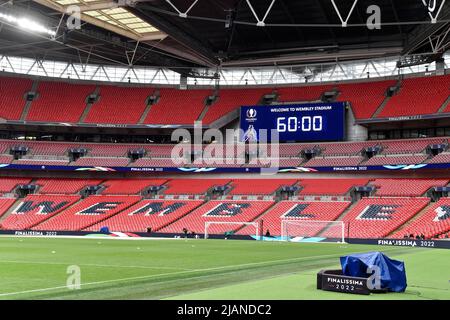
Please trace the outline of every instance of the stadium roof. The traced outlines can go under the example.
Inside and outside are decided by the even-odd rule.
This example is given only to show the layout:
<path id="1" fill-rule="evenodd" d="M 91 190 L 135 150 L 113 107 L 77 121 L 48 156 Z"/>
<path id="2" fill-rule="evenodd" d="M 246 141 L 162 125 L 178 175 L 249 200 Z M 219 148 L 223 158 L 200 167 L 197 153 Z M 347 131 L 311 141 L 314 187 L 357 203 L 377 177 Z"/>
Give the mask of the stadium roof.
<path id="1" fill-rule="evenodd" d="M 429 4 L 424 0 L 379 0 L 375 2 L 381 12 L 381 28 L 370 30 L 366 24 L 373 14 L 373 0 L 305 0 L 299 1 L 277 0 L 214 0 L 208 1 L 188 0 L 16 0 L 2 3 L 0 12 L 30 17 L 56 31 L 56 38 L 28 33 L 5 22 L 0 33 L 0 53 L 46 59 L 91 63 L 156 66 L 168 67 L 181 72 L 197 67 L 244 66 L 286 65 L 364 59 L 411 54 L 432 54 L 437 57 L 449 47 L 450 13 L 450 2 L 441 0 Z M 77 5 L 81 12 L 82 27 L 78 30 L 69 30 L 65 27 L 68 19 L 67 7 Z M 430 23 L 432 15 L 437 16 L 437 23 Z"/>

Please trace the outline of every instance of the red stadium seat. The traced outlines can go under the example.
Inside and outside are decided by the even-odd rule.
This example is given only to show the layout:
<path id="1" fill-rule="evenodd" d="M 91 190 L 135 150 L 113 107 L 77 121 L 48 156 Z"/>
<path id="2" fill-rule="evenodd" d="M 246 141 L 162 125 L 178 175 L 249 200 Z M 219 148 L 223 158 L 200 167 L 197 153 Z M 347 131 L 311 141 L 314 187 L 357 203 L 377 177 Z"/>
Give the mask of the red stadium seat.
<path id="1" fill-rule="evenodd" d="M 101 123 L 124 124 L 137 124 L 146 107 L 146 100 L 152 93 L 154 89 L 148 88 L 122 87 L 116 86 L 101 86 L 99 94 L 100 95 L 100 99 L 92 105 L 92 108 L 84 121 L 86 123 Z"/>
<path id="2" fill-rule="evenodd" d="M 37 99 L 33 100 L 31 107 L 26 120 L 31 121 L 49 121 L 75 123 L 79 122 L 81 116 L 86 107 L 86 100 L 89 94 L 93 93 L 95 89 L 95 85 L 84 85 L 60 82 L 40 82 L 37 90 L 39 95 Z"/>
<path id="3" fill-rule="evenodd" d="M 193 125 L 200 115 L 205 106 L 206 97 L 212 94 L 211 90 L 188 90 L 166 89 L 160 89 L 160 99 L 157 104 L 152 105 L 149 113 L 144 121 L 145 124 L 186 124 Z"/>
<path id="4" fill-rule="evenodd" d="M 227 185 L 230 181 L 229 179 L 173 179 L 166 184 L 167 189 L 163 191 L 166 194 L 199 194 L 204 195 L 210 189 L 216 186 L 223 186 Z"/>
<path id="5" fill-rule="evenodd" d="M 31 228 L 36 225 L 45 221 L 57 214 L 68 208 L 79 200 L 80 196 L 70 195 L 66 195 L 62 196 L 58 195 L 28 195 L 28 196 L 16 204 L 13 211 L 2 221 L 2 228 L 16 230 L 26 230 Z"/>
<path id="6" fill-rule="evenodd" d="M 350 102 L 354 115 L 356 119 L 366 119 L 371 118 L 377 109 L 381 104 L 385 98 L 385 93 L 389 87 L 395 85 L 396 81 L 394 80 L 390 80 L 386 81 L 377 81 L 361 83 L 342 84 L 338 85 L 339 92 L 338 101 L 346 101 Z"/>
<path id="7" fill-rule="evenodd" d="M 401 84 L 400 92 L 392 97 L 382 111 L 378 116 L 379 118 L 388 117 L 397 117 L 401 116 L 430 114 L 437 113 L 439 109 L 450 95 L 450 89 L 449 85 L 450 81 L 450 75 L 443 76 L 436 76 L 404 79 Z"/>
<path id="8" fill-rule="evenodd" d="M 281 220 L 303 221 L 307 220 L 324 221 L 332 221 L 337 219 L 351 203 L 346 201 L 340 202 L 317 202 L 295 201 L 283 201 L 278 203 L 269 211 L 260 218 L 263 222 L 264 233 L 269 229 L 270 234 L 276 236 L 280 236 L 282 232 L 281 227 Z M 308 234 L 304 234 L 304 236 L 315 236 L 322 230 L 323 226 L 318 225 L 317 227 L 308 228 Z"/>
<path id="9" fill-rule="evenodd" d="M 19 185 L 24 184 L 28 184 L 31 182 L 31 178 L 10 178 L 8 178 L 4 177 L 0 178 L 0 193 L 9 193 L 13 192 L 15 188 Z"/>
<path id="10" fill-rule="evenodd" d="M 182 233 L 183 228 L 187 229 L 191 232 L 200 233 L 204 233 L 205 226 L 205 222 L 209 221 L 228 222 L 250 222 L 254 220 L 268 209 L 273 203 L 272 201 L 238 201 L 224 200 L 222 201 L 210 201 L 192 212 L 188 215 L 161 229 L 160 232 L 171 233 Z M 227 231 L 236 231 L 243 226 L 237 225 L 224 225 L 215 225 L 210 228 L 210 233 L 221 234 L 225 233 Z"/>
<path id="11" fill-rule="evenodd" d="M 32 86 L 32 81 L 28 79 L 17 78 L 7 77 L 0 77 L 0 117 L 9 120 L 18 120 L 20 119 L 26 103 L 25 98 L 25 94 L 31 90 Z"/>
<path id="12" fill-rule="evenodd" d="M 148 227 L 151 227 L 152 231 L 156 232 L 167 225 L 177 220 L 196 208 L 201 205 L 204 201 L 180 200 L 142 200 L 131 207 L 108 219 L 86 229 L 89 231 L 97 231 L 103 226 L 107 226 L 111 231 L 132 232 L 146 232 Z"/>
<path id="13" fill-rule="evenodd" d="M 42 178 L 33 183 L 39 186 L 38 192 L 41 194 L 78 194 L 82 189 L 86 187 L 100 184 L 102 180 L 96 179 L 81 179 L 49 178 Z"/>
<path id="14" fill-rule="evenodd" d="M 33 230 L 64 230 L 77 231 L 87 228 L 108 218 L 126 209 L 141 200 L 141 197 L 137 196 L 90 196 L 77 204 L 34 227 Z"/>
<path id="15" fill-rule="evenodd" d="M 424 208 L 429 202 L 430 198 L 362 198 L 342 219 L 346 225 L 346 237 L 355 238 L 380 238 L 385 237 L 405 223 Z M 323 236 L 328 237 L 335 237 L 340 235 L 325 231 Z"/>
<path id="16" fill-rule="evenodd" d="M 413 197 L 424 196 L 427 191 L 431 188 L 435 186 L 446 186 L 450 180 L 446 179 L 376 179 L 371 184 L 377 187 L 376 196 L 409 196 Z"/>
<path id="17" fill-rule="evenodd" d="M 450 199 L 446 198 L 442 198 L 430 207 L 421 215 L 415 219 L 414 219 L 403 228 L 390 236 L 393 238 L 402 238 L 406 235 L 410 236 L 424 235 L 426 239 L 433 238 L 450 231 Z"/>
<path id="18" fill-rule="evenodd" d="M 159 186 L 165 183 L 168 180 L 162 179 L 117 179 L 113 180 L 108 180 L 101 184 L 107 188 L 101 194 L 120 194 L 122 195 L 127 194 L 129 195 L 134 194 L 138 194 L 148 187 L 153 186 Z"/>

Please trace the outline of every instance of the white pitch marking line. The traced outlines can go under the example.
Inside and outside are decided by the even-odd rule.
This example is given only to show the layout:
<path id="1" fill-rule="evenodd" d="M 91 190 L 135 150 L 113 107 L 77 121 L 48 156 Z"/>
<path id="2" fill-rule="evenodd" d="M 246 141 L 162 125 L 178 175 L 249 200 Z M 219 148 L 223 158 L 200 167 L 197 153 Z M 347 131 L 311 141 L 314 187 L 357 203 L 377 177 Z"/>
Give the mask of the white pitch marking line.
<path id="1" fill-rule="evenodd" d="M 178 270 L 191 271 L 195 269 L 181 268 L 177 267 L 161 266 L 160 267 L 156 266 L 146 266 L 124 265 L 114 265 L 94 264 L 78 264 L 76 265 L 83 266 L 101 267 L 122 268 L 132 268 L 155 269 L 167 269 Z M 27 261 L 5 260 L 0 260 L 0 263 L 10 263 L 15 264 L 13 263 L 22 264 L 34 264 L 57 265 L 72 265 L 77 263 L 71 263 L 69 262 L 65 263 L 49 262 Z"/>

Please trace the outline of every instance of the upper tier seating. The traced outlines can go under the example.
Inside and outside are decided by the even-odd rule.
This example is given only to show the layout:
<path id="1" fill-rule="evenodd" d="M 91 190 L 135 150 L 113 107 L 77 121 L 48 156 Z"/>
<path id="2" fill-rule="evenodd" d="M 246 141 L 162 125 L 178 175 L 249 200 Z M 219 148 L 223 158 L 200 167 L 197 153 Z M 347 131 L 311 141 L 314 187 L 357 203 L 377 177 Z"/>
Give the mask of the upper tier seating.
<path id="1" fill-rule="evenodd" d="M 271 209 L 267 213 L 262 216 L 264 233 L 265 233 L 268 229 L 271 235 L 281 235 L 281 221 L 284 220 L 303 221 L 308 220 L 313 220 L 332 221 L 338 218 L 350 204 L 350 202 L 322 202 L 290 201 L 283 201 L 278 203 Z M 310 236 L 316 236 L 324 227 L 324 225 L 310 224 L 311 225 L 295 226 L 291 227 L 293 233 L 298 232 L 300 233 L 297 235 Z"/>
<path id="2" fill-rule="evenodd" d="M 262 97 L 266 94 L 270 94 L 273 90 L 269 88 L 259 88 L 255 89 L 226 89 L 220 90 L 219 95 L 219 99 L 209 107 L 208 111 L 203 119 L 204 124 L 209 124 L 213 122 L 221 117 L 234 110 L 241 106 L 255 105 L 259 103 Z"/>
<path id="3" fill-rule="evenodd" d="M 413 236 L 422 235 L 422 234 L 428 239 L 444 233 L 450 231 L 450 198 L 442 198 L 430 207 L 421 215 L 409 223 L 403 228 L 391 236 L 393 238 L 402 238 L 406 235 L 410 236 L 412 234 Z"/>
<path id="4" fill-rule="evenodd" d="M 193 125 L 200 115 L 205 106 L 205 99 L 213 92 L 210 90 L 189 90 L 167 89 L 160 89 L 160 99 L 157 104 L 152 105 L 149 113 L 144 121 L 145 124 L 172 124 L 176 125 L 181 124 Z"/>
<path id="5" fill-rule="evenodd" d="M 34 230 L 61 230 L 78 231 L 100 222 L 112 216 L 133 205 L 142 199 L 138 196 L 99 196 L 95 195 L 87 198 L 59 214 L 32 228 Z"/>
<path id="6" fill-rule="evenodd" d="M 168 188 L 163 192 L 166 194 L 182 194 L 186 195 L 191 194 L 205 194 L 211 188 L 218 186 L 223 186 L 227 185 L 230 181 L 229 179 L 172 179 L 164 185 Z"/>
<path id="7" fill-rule="evenodd" d="M 250 222 L 268 209 L 273 203 L 272 201 L 233 201 L 224 200 L 220 201 L 210 201 L 204 205 L 201 206 L 188 215 L 161 229 L 160 232 L 171 233 L 181 233 L 183 228 L 187 228 L 189 232 L 204 233 L 205 229 L 205 222 L 209 221 L 230 222 Z M 219 225 L 212 225 L 208 231 L 209 233 L 222 234 L 228 231 L 236 231 L 244 226 L 238 225 L 221 224 Z M 249 233 L 255 233 L 255 229 L 246 228 Z"/>
<path id="8" fill-rule="evenodd" d="M 268 195 L 272 194 L 282 186 L 290 186 L 294 185 L 297 181 L 296 179 L 272 179 L 268 180 L 254 179 L 241 179 L 237 180 L 233 180 L 231 184 L 232 190 L 227 194 L 232 195 Z"/>
<path id="9" fill-rule="evenodd" d="M 353 112 L 356 119 L 370 119 L 377 109 L 381 104 L 385 98 L 385 93 L 389 87 L 395 85 L 396 81 L 394 80 L 389 80 L 387 81 L 380 81 L 361 83 L 341 84 L 338 86 L 340 93 L 337 99 L 339 101 L 350 101 Z"/>
<path id="10" fill-rule="evenodd" d="M 409 78 L 402 81 L 400 91 L 389 100 L 382 111 L 378 116 L 379 118 L 388 117 L 396 117 L 401 116 L 431 114 L 436 113 L 450 95 L 450 75 L 446 75 L 444 76 L 434 76 L 415 78 Z"/>
<path id="11" fill-rule="evenodd" d="M 61 82 L 40 82 L 37 89 L 39 96 L 32 103 L 26 121 L 43 121 L 62 122 L 77 123 L 86 107 L 86 100 L 89 94 L 93 93 L 95 89 L 95 85 L 86 85 L 72 84 Z"/>
<path id="12" fill-rule="evenodd" d="M 368 183 L 369 179 L 305 179 L 300 181 L 300 185 L 303 187 L 299 194 L 304 195 L 343 195 L 349 192 L 352 187 L 359 186 L 364 186 Z"/>
<path id="13" fill-rule="evenodd" d="M 85 119 L 85 123 L 137 124 L 146 111 L 146 98 L 159 92 L 159 101 L 151 106 L 143 124 L 159 124 L 192 125 L 200 116 L 205 107 L 205 99 L 214 93 L 212 89 L 198 89 L 180 90 L 172 88 L 155 89 L 144 87 L 107 86 L 102 84 L 100 88 L 100 100 L 93 104 Z M 221 89 L 218 93 L 219 97 L 208 109 L 203 119 L 204 123 L 209 124 L 241 106 L 258 104 L 263 96 L 274 92 L 278 93 L 278 100 L 282 102 L 303 102 L 319 100 L 323 92 L 336 88 L 340 93 L 337 98 L 338 101 L 347 101 L 351 103 L 356 119 L 370 118 L 383 101 L 386 89 L 395 84 L 396 80 L 369 82 L 268 88 L 255 88 Z M 389 100 L 377 117 L 390 117 L 436 113 L 450 95 L 450 75 L 415 78 L 408 78 L 402 81 L 400 91 Z M 39 97 L 31 103 L 31 108 L 26 120 L 31 121 L 51 121 L 77 123 L 86 107 L 86 96 L 94 91 L 95 86 L 62 82 L 46 82 L 39 83 L 38 89 Z M 0 77 L 0 117 L 9 120 L 20 120 L 25 104 L 24 94 L 32 89 L 32 80 L 9 77 Z M 450 112 L 449 105 L 444 112 Z"/>
<path id="14" fill-rule="evenodd" d="M 404 197 L 409 196 L 423 196 L 431 188 L 435 186 L 446 186 L 450 180 L 447 179 L 375 179 L 371 184 L 377 187 L 376 196 L 400 196 Z"/>
<path id="15" fill-rule="evenodd" d="M 311 85 L 309 86 L 296 86 L 294 87 L 278 88 L 274 90 L 278 93 L 278 101 L 283 102 L 301 102 L 316 101 L 320 101 L 322 94 L 328 90 L 332 89 L 333 85 Z"/>
<path id="16" fill-rule="evenodd" d="M 32 86 L 32 81 L 28 79 L 15 78 L 9 77 L 0 77 L 0 118 L 3 118 L 7 120 L 18 120 L 20 119 L 26 103 L 25 94 L 31 90 Z"/>
<path id="17" fill-rule="evenodd" d="M 149 226 L 153 232 L 156 232 L 170 223 L 177 220 L 202 204 L 204 201 L 178 200 L 143 200 L 120 213 L 108 219 L 86 229 L 89 231 L 98 231 L 101 227 L 106 226 L 112 231 L 131 232 L 146 232 Z M 181 233 L 180 229 L 177 233 Z"/>
<path id="18" fill-rule="evenodd" d="M 80 192 L 84 188 L 88 186 L 92 186 L 100 184 L 102 180 L 96 179 L 76 179 L 54 178 L 41 178 L 34 182 L 34 184 L 39 186 L 38 193 L 43 194 L 76 194 Z"/>
<path id="19" fill-rule="evenodd" d="M 394 231 L 420 211 L 429 203 L 430 198 L 362 198 L 342 219 L 347 226 L 346 237 L 359 238 L 380 238 L 385 237 L 389 234 Z M 329 237 L 335 237 L 340 235 L 332 231 L 325 231 L 322 236 Z"/>
<path id="20" fill-rule="evenodd" d="M 165 183 L 168 180 L 162 179 L 116 179 L 114 180 L 108 180 L 102 184 L 106 189 L 102 191 L 102 194 L 139 194 L 145 189 L 151 186 L 159 186 Z"/>
<path id="21" fill-rule="evenodd" d="M 106 123 L 119 124 L 137 124 L 146 107 L 146 100 L 151 94 L 153 90 L 149 88 L 121 87 L 116 86 L 100 86 L 100 99 L 92 105 L 92 108 L 84 121 L 86 123 Z"/>
<path id="22" fill-rule="evenodd" d="M 72 205 L 80 199 L 80 196 L 70 195 L 66 195 L 62 196 L 58 195 L 28 195 L 28 196 L 16 204 L 13 211 L 2 221 L 2 228 L 16 230 L 26 230 L 46 220 L 64 210 Z"/>

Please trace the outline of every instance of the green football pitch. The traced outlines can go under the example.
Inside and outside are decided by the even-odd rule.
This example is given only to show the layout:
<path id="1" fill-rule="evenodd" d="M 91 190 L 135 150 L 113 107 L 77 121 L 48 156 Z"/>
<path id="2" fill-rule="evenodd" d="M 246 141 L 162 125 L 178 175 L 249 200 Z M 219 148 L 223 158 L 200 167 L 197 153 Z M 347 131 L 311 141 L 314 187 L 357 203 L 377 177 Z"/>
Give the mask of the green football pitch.
<path id="1" fill-rule="evenodd" d="M 141 240 L 121 240 L 85 238 L 76 239 L 63 238 L 0 237 L 0 299 L 450 299 L 450 251 L 435 249 L 365 246 L 342 244 L 301 244 L 297 243 L 191 239 Z M 322 268 L 339 268 L 339 257 L 345 254 L 367 252 L 377 250 L 382 251 L 391 257 L 405 262 L 408 282 L 406 293 L 373 294 L 365 296 L 328 292 L 316 290 L 316 275 Z M 67 284 L 75 285 L 78 273 L 81 285 L 78 289 L 68 289 Z"/>

